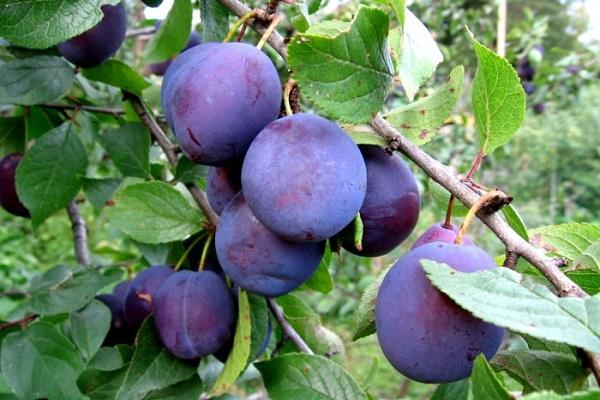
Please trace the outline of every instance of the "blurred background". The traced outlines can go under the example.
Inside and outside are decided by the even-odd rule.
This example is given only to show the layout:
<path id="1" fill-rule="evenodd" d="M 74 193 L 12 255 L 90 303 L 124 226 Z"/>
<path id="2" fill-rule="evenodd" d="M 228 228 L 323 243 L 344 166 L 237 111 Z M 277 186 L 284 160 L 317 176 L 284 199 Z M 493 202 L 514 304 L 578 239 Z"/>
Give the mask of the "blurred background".
<path id="1" fill-rule="evenodd" d="M 529 228 L 574 221 L 600 223 L 600 0 L 508 0 L 506 25 L 506 57 L 518 71 L 527 95 L 527 119 L 517 134 L 510 142 L 485 160 L 476 180 L 487 187 L 498 187 L 515 197 L 514 204 Z M 419 179 L 422 196 L 422 212 L 414 234 L 394 252 L 382 258 L 362 259 L 344 252 L 333 256 L 331 270 L 336 289 L 326 295 L 301 291 L 298 295 L 318 311 L 325 326 L 341 337 L 346 345 L 346 365 L 359 382 L 364 382 L 372 369 L 373 357 L 379 356 L 379 371 L 370 384 L 370 390 L 376 399 L 428 398 L 435 388 L 406 381 L 389 366 L 380 352 L 375 336 L 350 342 L 355 324 L 354 317 L 363 291 L 385 267 L 406 252 L 416 237 L 430 225 L 444 218 L 449 195 L 429 182 L 426 176 L 411 165 Z M 464 28 L 468 26 L 478 40 L 490 48 L 496 48 L 498 2 L 493 0 L 421 0 L 411 2 L 410 9 L 432 32 L 444 55 L 444 61 L 416 98 L 424 96 L 444 81 L 452 67 L 463 64 L 466 72 L 462 98 L 451 117 L 432 141 L 424 146 L 424 150 L 461 173 L 465 173 L 478 151 L 478 139 L 470 104 L 470 83 L 476 68 L 476 59 Z M 74 264 L 70 226 L 66 213 L 61 212 L 51 218 L 36 232 L 32 231 L 29 220 L 14 218 L 0 209 L 0 320 L 6 319 L 18 304 L 19 294 L 33 276 L 58 264 Z M 97 263 L 122 266 L 129 274 L 148 262 L 141 255 L 148 250 L 126 239 L 108 224 L 106 218 L 84 201 L 81 206 L 90 229 L 90 244 Z M 160 8 L 144 9 L 139 1 L 128 1 L 132 28 L 154 25 L 155 21 L 165 17 L 173 1 L 166 0 Z M 317 15 L 316 20 L 332 17 L 349 19 L 360 2 L 356 0 L 329 1 Z M 478 223 L 468 232 L 480 246 L 497 256 L 504 254 L 501 243 Z M 91 167 L 98 176 L 109 176 L 115 170 L 98 147 L 90 150 Z M 143 70 L 138 58 L 143 40 L 129 39 L 118 56 Z M 118 94 L 104 88 L 89 87 L 86 94 L 101 103 L 118 102 Z M 100 123 L 84 113 L 79 118 L 83 135 L 93 135 Z M 399 86 L 392 90 L 386 106 L 391 109 L 406 103 L 406 97 Z M 159 77 L 147 76 L 155 85 L 150 96 L 158 110 Z M 10 146 L 10 130 L 0 132 L 0 146 Z M 297 13 L 297 8 L 283 5 L 288 21 Z M 456 207 L 454 222 L 459 225 L 465 210 Z M 290 34 L 289 21 L 278 27 L 282 35 Z M 198 11 L 194 21 L 197 30 L 201 30 Z M 245 40 L 256 40 L 250 32 Z M 152 156 L 158 162 L 158 151 Z M 254 1 L 255 6 L 265 5 Z"/>

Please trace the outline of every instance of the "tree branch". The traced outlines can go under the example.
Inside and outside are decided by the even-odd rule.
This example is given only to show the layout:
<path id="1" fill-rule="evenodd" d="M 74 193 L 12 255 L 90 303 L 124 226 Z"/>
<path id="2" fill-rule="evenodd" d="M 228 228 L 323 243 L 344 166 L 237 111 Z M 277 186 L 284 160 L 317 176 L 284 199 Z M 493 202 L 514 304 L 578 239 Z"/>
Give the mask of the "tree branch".
<path id="1" fill-rule="evenodd" d="M 40 105 L 45 108 L 49 108 L 59 110 L 82 110 L 94 113 L 105 114 L 116 116 L 120 116 L 125 114 L 124 110 L 119 108 L 103 107 L 91 106 L 79 104 L 65 104 L 51 103 L 50 103 Z"/>
<path id="2" fill-rule="evenodd" d="M 314 355 L 314 353 L 302 338 L 295 330 L 286 319 L 282 311 L 279 307 L 275 300 L 271 298 L 267 298 L 267 303 L 272 313 L 275 317 L 280 325 L 283 332 L 288 339 L 293 342 L 300 351 L 306 353 L 310 355 Z"/>
<path id="3" fill-rule="evenodd" d="M 75 200 L 72 200 L 67 207 L 68 214 L 71 221 L 76 259 L 81 265 L 90 266 L 91 262 L 90 252 L 88 246 L 87 227 Z"/>
<path id="4" fill-rule="evenodd" d="M 0 331 L 16 326 L 20 326 L 24 329 L 29 323 L 38 317 L 38 315 L 36 314 L 32 314 L 20 319 L 15 321 L 3 323 L 0 323 Z"/>
<path id="5" fill-rule="evenodd" d="M 153 26 L 151 27 L 135 28 L 131 29 L 126 32 L 126 37 L 134 37 L 147 35 L 151 35 L 155 33 L 157 29 Z"/>

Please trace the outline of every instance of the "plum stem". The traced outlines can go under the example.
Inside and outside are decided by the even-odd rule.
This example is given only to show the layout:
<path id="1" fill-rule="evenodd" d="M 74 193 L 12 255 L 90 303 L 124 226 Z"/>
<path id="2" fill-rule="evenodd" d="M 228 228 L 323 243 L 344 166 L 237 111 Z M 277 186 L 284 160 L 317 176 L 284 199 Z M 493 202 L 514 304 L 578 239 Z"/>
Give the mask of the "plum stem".
<path id="1" fill-rule="evenodd" d="M 451 222 L 453 209 L 454 205 L 454 199 L 455 199 L 454 195 L 450 195 L 449 202 L 448 200 L 448 205 L 444 222 L 442 226 L 443 228 L 450 229 L 452 228 Z"/>
<path id="2" fill-rule="evenodd" d="M 280 325 L 283 333 L 290 341 L 294 343 L 297 348 L 302 352 L 306 353 L 310 355 L 314 355 L 314 353 L 298 333 L 291 325 L 286 319 L 281 309 L 273 298 L 266 298 L 268 306 Z"/>
<path id="3" fill-rule="evenodd" d="M 223 41 L 223 43 L 226 43 L 232 40 L 236 34 L 237 30 L 243 25 L 245 25 L 247 21 L 253 18 L 257 17 L 257 10 L 252 10 L 241 17 L 236 21 L 232 27 L 228 32 Z"/>
<path id="4" fill-rule="evenodd" d="M 186 259 L 190 252 L 199 242 L 205 235 L 204 234 L 200 234 L 187 248 L 182 255 L 178 261 L 174 268 L 174 271 L 178 271 L 181 267 L 185 259 Z"/>
<path id="5" fill-rule="evenodd" d="M 477 155 L 472 164 L 466 176 L 466 180 L 470 181 L 481 165 L 483 158 L 486 154 L 481 149 Z M 451 229 L 451 221 L 454 203 L 455 196 L 451 194 L 449 199 L 447 211 L 446 213 L 446 217 L 444 222 L 443 227 Z"/>
<path id="6" fill-rule="evenodd" d="M 289 79 L 284 86 L 283 100 L 286 113 L 289 116 L 294 114 L 294 111 L 291 105 L 291 101 L 290 99 L 292 92 L 297 86 L 297 84 L 295 80 L 291 79 Z"/>
<path id="7" fill-rule="evenodd" d="M 354 219 L 354 245 L 356 249 L 356 250 L 361 251 L 363 250 L 362 239 L 363 241 L 364 227 L 363 222 L 359 211 Z"/>
<path id="8" fill-rule="evenodd" d="M 214 233 L 211 233 L 208 237 L 204 245 L 199 264 L 198 269 L 199 272 L 203 271 L 205 266 L 207 256 L 208 252 L 209 249 L 214 237 Z"/>
<path id="9" fill-rule="evenodd" d="M 458 245 L 462 244 L 463 239 L 471 223 L 478 212 L 483 209 L 488 207 L 490 203 L 495 202 L 499 199 L 506 196 L 504 193 L 497 190 L 493 190 L 480 197 L 471 207 L 465 218 L 457 235 L 454 243 Z"/>
<path id="10" fill-rule="evenodd" d="M 270 24 L 258 43 L 256 47 L 259 49 L 263 49 L 262 48 L 271 34 L 282 19 L 282 17 L 278 15 L 274 16 Z"/>

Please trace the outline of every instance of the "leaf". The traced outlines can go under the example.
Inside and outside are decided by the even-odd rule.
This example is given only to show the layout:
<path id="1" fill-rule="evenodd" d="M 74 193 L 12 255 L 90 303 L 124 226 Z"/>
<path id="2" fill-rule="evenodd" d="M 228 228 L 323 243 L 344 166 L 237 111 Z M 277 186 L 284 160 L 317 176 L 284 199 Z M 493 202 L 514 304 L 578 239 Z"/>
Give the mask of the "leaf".
<path id="1" fill-rule="evenodd" d="M 192 19 L 192 5 L 191 0 L 175 0 L 166 18 L 161 24 L 159 29 L 153 36 L 150 42 L 146 45 L 143 56 L 143 60 L 147 63 L 156 62 L 162 62 L 176 55 L 186 46 L 191 29 Z"/>
<path id="2" fill-rule="evenodd" d="M 255 365 L 261 374 L 270 399 L 274 400 L 317 399 L 348 400 L 361 399 L 367 399 L 366 394 L 346 371 L 338 364 L 322 356 L 293 353 L 277 357 L 265 362 L 260 362 Z"/>
<path id="3" fill-rule="evenodd" d="M 387 0 L 387 1 L 393 10 L 398 21 L 400 27 L 404 27 L 405 21 L 405 14 L 406 10 L 405 5 L 405 1 L 403 0 Z"/>
<path id="4" fill-rule="evenodd" d="M 217 396 L 227 392 L 230 387 L 242 373 L 246 367 L 248 362 L 251 348 L 251 319 L 248 295 L 245 290 L 240 290 L 238 297 L 238 315 L 233 347 L 222 371 L 213 386 L 210 394 Z"/>
<path id="5" fill-rule="evenodd" d="M 433 92 L 430 96 L 424 97 L 412 103 L 394 110 L 384 115 L 384 117 L 388 122 L 401 131 L 410 140 L 415 144 L 419 146 L 429 142 L 437 132 L 437 131 L 451 114 L 460 96 L 461 89 L 464 75 L 464 69 L 461 65 L 452 69 L 449 77 L 444 84 Z"/>
<path id="6" fill-rule="evenodd" d="M 95 369 L 87 369 L 81 374 L 77 380 L 78 388 L 88 397 L 93 400 L 115 400 L 115 395 L 121 386 L 127 372 L 127 367 L 123 367 L 116 370 L 106 371 Z"/>
<path id="7" fill-rule="evenodd" d="M 74 73 L 72 68 L 66 61 L 59 57 L 47 56 L 38 56 L 0 64 L 0 104 L 10 104 L 33 105 L 53 101 L 63 96 L 70 88 L 74 79 Z M 0 13 L 0 19 L 4 13 Z"/>
<path id="8" fill-rule="evenodd" d="M 323 259 L 315 271 L 309 279 L 309 280 L 304 283 L 301 289 L 311 289 L 321 293 L 329 293 L 333 288 L 333 281 L 328 269 L 331 262 L 332 253 L 330 247 L 329 242 L 327 242 Z"/>
<path id="9" fill-rule="evenodd" d="M 393 75 L 393 68 L 386 44 L 386 40 L 389 22 L 386 14 L 378 9 L 361 6 L 354 20 L 350 23 L 335 21 L 329 21 L 314 25 L 305 32 L 294 36 L 288 48 L 289 65 L 304 95 L 325 115 L 344 122 L 355 123 L 367 122 L 381 109 Z"/>
<path id="10" fill-rule="evenodd" d="M 420 260 L 434 286 L 454 300 L 457 304 L 477 317 L 494 324 L 505 327 L 514 331 L 557 342 L 569 344 L 596 353 L 600 352 L 600 321 L 595 317 L 600 311 L 600 295 L 586 299 L 578 298 L 560 298 L 555 295 L 545 286 L 525 280 L 519 273 L 506 268 L 498 268 L 470 273 L 461 273 L 445 265 L 429 260 Z"/>
<path id="11" fill-rule="evenodd" d="M 521 398 L 524 400 L 597 400 L 600 395 L 600 390 L 592 390 L 590 391 L 574 393 L 569 395 L 561 395 L 551 392 L 546 391 L 542 392 L 534 393 Z"/>
<path id="12" fill-rule="evenodd" d="M 3 1 L 0 17 L 0 37 L 9 41 L 12 45 L 40 49 L 47 48 L 89 30 L 101 20 L 103 16 L 100 6 L 104 4 L 116 5 L 121 0 L 48 0 L 46 1 Z"/>
<path id="13" fill-rule="evenodd" d="M 385 276 L 391 267 L 388 267 L 379 274 L 376 280 L 369 285 L 361 297 L 357 313 L 357 327 L 351 340 L 355 341 L 359 339 L 370 335 L 376 333 L 375 320 L 375 306 L 378 292 Z"/>
<path id="14" fill-rule="evenodd" d="M 143 90 L 151 86 L 149 82 L 144 79 L 141 75 L 126 64 L 113 58 L 95 67 L 91 68 L 83 68 L 81 71 L 84 77 L 88 79 L 105 83 L 114 86 L 132 93 L 138 96 L 141 96 Z"/>
<path id="15" fill-rule="evenodd" d="M 195 366 L 178 359 L 171 355 L 161 344 L 154 331 L 153 320 L 150 316 L 145 321 L 139 331 L 136 340 L 136 349 L 121 386 L 116 394 L 114 399 L 133 399 L 142 398 L 151 391 L 159 390 L 191 378 L 195 373 Z"/>
<path id="16" fill-rule="evenodd" d="M 52 400 L 73 399 L 81 398 L 76 383 L 77 376 L 83 369 L 83 361 L 72 343 L 51 324 L 44 322 L 35 322 L 25 330 L 12 333 L 7 336 L 2 343 L 1 360 L 1 369 L 8 385 L 19 398 L 27 399 L 48 398 Z"/>
<path id="17" fill-rule="evenodd" d="M 480 354 L 473 362 L 473 370 L 471 376 L 471 388 L 474 399 L 499 400 L 511 400 L 512 398 L 508 391 L 498 379 L 496 375 L 486 360 L 484 355 Z"/>
<path id="18" fill-rule="evenodd" d="M 522 218 L 515 208 L 509 204 L 503 207 L 502 210 L 504 216 L 507 222 L 513 229 L 520 236 L 527 241 L 529 241 L 529 239 L 526 226 Z"/>
<path id="19" fill-rule="evenodd" d="M 580 256 L 575 259 L 573 263 L 575 269 L 588 269 L 598 271 L 600 272 L 600 240 L 597 240 L 587 248 L 583 252 Z"/>
<path id="20" fill-rule="evenodd" d="M 111 324 L 111 311 L 104 304 L 97 300 L 94 300 L 83 309 L 73 313 L 70 315 L 71 329 L 71 334 L 73 341 L 80 351 L 83 356 L 88 360 L 92 358 L 100 348 L 104 339 L 110 328 Z"/>
<path id="21" fill-rule="evenodd" d="M 125 362 L 121 353 L 116 347 L 101 347 L 88 362 L 87 367 L 89 369 L 94 369 L 102 371 L 113 371 L 121 368 L 124 366 Z"/>
<path id="22" fill-rule="evenodd" d="M 114 199 L 115 205 L 107 208 L 106 211 L 109 219 L 116 227 L 135 240 L 144 243 L 164 243 L 184 239 L 190 235 L 199 231 L 203 228 L 202 224 L 204 220 L 203 214 L 197 209 L 193 207 L 190 203 L 178 190 L 163 182 L 148 182 L 128 186 L 117 193 Z"/>
<path id="23" fill-rule="evenodd" d="M 549 390 L 559 393 L 567 394 L 578 388 L 586 378 L 588 374 L 582 367 L 575 354 L 571 354 L 534 350 L 522 350 L 502 351 L 497 354 L 492 361 L 492 366 L 498 371 L 505 371 L 513 378 L 523 384 L 527 392 Z"/>
<path id="24" fill-rule="evenodd" d="M 229 30 L 229 10 L 217 0 L 200 0 L 200 9 L 202 24 L 202 40 L 204 43 L 211 42 L 222 42 Z"/>
<path id="25" fill-rule="evenodd" d="M 248 294 L 248 298 L 250 307 L 251 323 L 251 345 L 248 360 L 249 363 L 253 361 L 259 357 L 264 349 L 265 340 L 268 341 L 271 335 L 271 330 L 270 313 L 264 297 L 249 293 Z"/>
<path id="26" fill-rule="evenodd" d="M 412 101 L 420 86 L 432 76 L 436 69 L 438 64 L 443 61 L 443 56 L 438 47 L 435 41 L 426 27 L 410 10 L 406 9 L 404 16 L 404 29 L 397 28 L 390 31 L 390 46 L 395 57 L 397 66 L 397 73 L 409 100 Z"/>
<path id="27" fill-rule="evenodd" d="M 145 400 L 198 400 L 203 392 L 203 384 L 197 375 L 192 377 L 192 378 L 160 390 L 152 392 L 149 396 L 145 397 Z"/>
<path id="28" fill-rule="evenodd" d="M 470 379 L 464 379 L 459 381 L 448 383 L 440 384 L 435 391 L 432 396 L 430 400 L 467 400 L 469 396 L 470 388 Z"/>
<path id="29" fill-rule="evenodd" d="M 191 160 L 186 157 L 182 157 L 178 160 L 177 164 L 174 175 L 175 175 L 175 179 L 182 183 L 186 184 L 191 183 L 196 183 L 201 179 L 207 177 L 207 170 L 206 166 L 201 165 Z"/>
<path id="30" fill-rule="evenodd" d="M 110 199 L 123 180 L 119 178 L 114 178 L 100 179 L 84 177 L 81 181 L 82 186 L 87 198 L 96 209 L 102 209 Z"/>
<path id="31" fill-rule="evenodd" d="M 16 183 L 18 196 L 31 213 L 34 228 L 38 226 L 53 213 L 67 206 L 79 191 L 78 175 L 84 175 L 88 161 L 86 151 L 79 137 L 73 131 L 71 123 L 66 123 L 41 136 L 25 155 L 19 164 L 16 175 Z"/>
<path id="32" fill-rule="evenodd" d="M 478 67 L 476 71 L 472 89 L 472 101 L 477 127 L 481 141 L 483 154 L 490 154 L 496 149 L 506 144 L 515 133 L 521 125 L 525 117 L 525 111 L 526 105 L 525 94 L 516 71 L 505 58 L 501 57 L 481 44 L 471 35 L 472 43 L 478 59 Z"/>
<path id="33" fill-rule="evenodd" d="M 65 118 L 55 110 L 43 107 L 31 106 L 28 110 L 26 118 L 27 132 L 27 140 L 37 139 L 47 132 L 59 126 L 63 123 Z"/>
<path id="34" fill-rule="evenodd" d="M 585 250 L 589 248 L 593 243 L 600 239 L 600 225 L 596 225 L 585 223 L 569 223 L 565 224 L 548 226 L 531 230 L 529 232 L 533 242 L 550 252 L 570 260 L 574 260 L 581 256 Z"/>
<path id="35" fill-rule="evenodd" d="M 375 133 L 375 131 L 368 125 L 362 125 L 342 124 L 342 127 L 351 138 L 356 145 L 362 144 L 377 145 L 381 147 L 387 147 L 388 145 L 387 141 L 382 137 Z"/>
<path id="36" fill-rule="evenodd" d="M 572 280 L 585 291 L 588 295 L 594 295 L 600 292 L 600 272 L 593 270 L 582 269 L 574 271 L 569 271 L 565 274 Z"/>
<path id="37" fill-rule="evenodd" d="M 0 155 L 6 155 L 15 152 L 22 152 L 25 144 L 25 127 L 23 117 L 2 117 L 0 120 Z"/>
<path id="38" fill-rule="evenodd" d="M 145 126 L 140 123 L 128 123 L 118 128 L 106 131 L 101 137 L 103 145 L 107 151 L 111 159 L 122 174 L 126 176 L 145 178 L 149 177 L 150 169 L 149 153 L 150 149 L 150 136 Z"/>

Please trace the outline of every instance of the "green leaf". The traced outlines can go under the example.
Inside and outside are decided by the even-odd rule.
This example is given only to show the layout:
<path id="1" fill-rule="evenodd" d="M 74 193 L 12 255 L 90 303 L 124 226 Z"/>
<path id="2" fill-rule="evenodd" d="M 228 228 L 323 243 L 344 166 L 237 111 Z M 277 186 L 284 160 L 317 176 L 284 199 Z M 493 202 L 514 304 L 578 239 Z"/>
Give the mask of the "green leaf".
<path id="1" fill-rule="evenodd" d="M 238 315 L 233 347 L 222 371 L 213 386 L 211 391 L 211 395 L 217 396 L 227 392 L 230 387 L 242 373 L 246 367 L 249 359 L 251 347 L 251 320 L 249 300 L 246 291 L 240 289 L 238 297 Z"/>
<path id="2" fill-rule="evenodd" d="M 291 41 L 288 51 L 289 65 L 303 93 L 316 107 L 322 113 L 332 118 L 351 123 L 366 123 L 372 118 L 372 114 L 379 112 L 382 106 L 393 75 L 393 69 L 386 42 L 389 21 L 387 15 L 379 9 L 361 6 L 354 20 L 350 24 L 337 21 L 328 21 L 310 27 L 305 33 L 297 34 Z"/>
<path id="3" fill-rule="evenodd" d="M 573 265 L 575 269 L 588 269 L 598 271 L 600 271 L 600 240 L 597 240 L 584 250 L 581 255 L 574 260 Z"/>
<path id="4" fill-rule="evenodd" d="M 28 140 L 37 139 L 47 132 L 59 126 L 63 123 L 65 118 L 55 110 L 43 107 L 32 106 L 34 107 L 29 107 L 26 119 L 27 132 L 26 132 Z"/>
<path id="5" fill-rule="evenodd" d="M 204 43 L 211 42 L 222 42 L 229 30 L 229 10 L 217 0 L 200 0 L 200 11 L 202 23 L 202 38 Z"/>
<path id="6" fill-rule="evenodd" d="M 382 147 L 387 147 L 388 145 L 387 141 L 384 138 L 377 134 L 375 132 L 369 125 L 362 125 L 342 124 L 342 127 L 351 138 L 357 145 L 361 144 L 376 145 Z"/>
<path id="7" fill-rule="evenodd" d="M 470 379 L 464 379 L 459 381 L 448 383 L 440 384 L 435 391 L 432 396 L 430 400 L 467 400 L 469 396 L 470 388 Z"/>
<path id="8" fill-rule="evenodd" d="M 94 300 L 83 309 L 73 313 L 70 315 L 71 329 L 71 335 L 74 342 L 84 357 L 89 360 L 93 357 L 100 348 L 104 339 L 110 328 L 111 322 L 111 312 L 106 305 L 97 300 Z"/>
<path id="9" fill-rule="evenodd" d="M 117 193 L 114 200 L 115 205 L 106 209 L 109 220 L 119 229 L 135 240 L 144 243 L 164 243 L 184 239 L 190 235 L 203 229 L 202 224 L 204 220 L 203 214 L 197 209 L 193 207 L 190 203 L 178 190 L 163 182 L 147 182 L 128 186 Z"/>
<path id="10" fill-rule="evenodd" d="M 110 199 L 123 180 L 119 178 L 114 178 L 100 179 L 84 177 L 81 181 L 82 186 L 87 198 L 96 209 L 102 209 Z"/>
<path id="11" fill-rule="evenodd" d="M 250 307 L 251 323 L 251 344 L 248 362 L 251 362 L 260 356 L 259 351 L 262 350 L 262 346 L 266 336 L 271 334 L 270 313 L 264 297 L 249 293 L 248 298 Z"/>
<path id="12" fill-rule="evenodd" d="M 168 387 L 157 391 L 152 392 L 149 396 L 145 397 L 145 400 L 198 400 L 203 392 L 203 384 L 197 375 L 187 380 Z"/>
<path id="13" fill-rule="evenodd" d="M 320 356 L 296 353 L 288 354 L 263 362 L 255 364 L 261 374 L 270 399 L 275 400 L 315 399 L 350 400 L 367 399 L 366 394 L 353 379 L 346 370 L 336 363 L 324 357 Z"/>
<path id="14" fill-rule="evenodd" d="M 51 324 L 44 322 L 37 322 L 30 325 L 26 330 L 12 333 L 7 336 L 2 343 L 1 360 L 1 369 L 8 385 L 19 398 L 26 399 L 48 398 L 52 400 L 71 399 L 80 399 L 80 393 L 76 384 L 77 377 L 83 369 L 83 361 L 72 343 Z"/>
<path id="15" fill-rule="evenodd" d="M 118 128 L 106 131 L 101 137 L 103 144 L 111 159 L 122 174 L 126 176 L 145 178 L 149 177 L 150 169 L 149 153 L 150 149 L 150 136 L 145 126 L 140 123 L 128 123 Z"/>
<path id="16" fill-rule="evenodd" d="M 473 83 L 472 92 L 472 101 L 477 127 L 482 145 L 482 151 L 486 154 L 490 154 L 496 149 L 506 144 L 515 133 L 521 125 L 525 117 L 525 111 L 526 105 L 525 94 L 516 71 L 505 58 L 501 57 L 478 42 L 475 38 L 471 36 L 474 49 L 478 59 L 478 66 Z"/>
<path id="17" fill-rule="evenodd" d="M 570 260 L 574 260 L 581 256 L 593 243 L 600 239 L 600 225 L 596 225 L 585 223 L 569 223 L 565 224 L 549 226 L 534 229 L 529 231 L 530 236 L 535 244 L 544 248 L 549 252 Z"/>
<path id="18" fill-rule="evenodd" d="M 79 137 L 74 133 L 72 124 L 66 123 L 50 131 L 37 140 L 25 155 L 19 164 L 16 175 L 16 184 L 19 197 L 32 215 L 33 226 L 37 227 L 54 212 L 66 207 L 79 191 L 78 175 L 84 175 L 88 161 L 86 151 Z"/>
<path id="19" fill-rule="evenodd" d="M 174 175 L 175 175 L 175 179 L 182 183 L 186 184 L 191 183 L 196 183 L 201 179 L 207 177 L 207 170 L 206 166 L 201 165 L 191 160 L 186 157 L 182 157 L 178 160 L 177 164 Z"/>
<path id="20" fill-rule="evenodd" d="M 333 281 L 328 269 L 331 262 L 332 254 L 330 247 L 329 242 L 327 242 L 325 251 L 323 259 L 318 267 L 309 279 L 309 280 L 304 283 L 301 289 L 311 289 L 321 293 L 329 293 L 333 288 Z"/>
<path id="21" fill-rule="evenodd" d="M 404 16 L 404 29 L 396 28 L 390 31 L 390 46 L 397 65 L 397 73 L 408 98 L 412 101 L 420 86 L 432 76 L 436 69 L 438 64 L 443 61 L 443 56 L 438 47 L 435 41 L 425 26 L 410 10 L 406 9 Z"/>
<path id="22" fill-rule="evenodd" d="M 147 81 L 137 72 L 125 63 L 114 59 L 111 59 L 98 66 L 91 68 L 85 68 L 81 70 L 83 76 L 91 80 L 102 82 L 114 86 L 132 93 L 138 96 L 141 96 L 143 90 L 151 86 L 151 84 Z"/>
<path id="23" fill-rule="evenodd" d="M 47 48 L 87 31 L 97 24 L 102 19 L 103 14 L 99 7 L 104 4 L 117 4 L 121 0 L 49 0 L 45 1 L 3 1 L 0 17 L 0 37 L 9 41 L 12 45 L 40 49 Z"/>
<path id="24" fill-rule="evenodd" d="M 70 88 L 74 79 L 74 73 L 72 67 L 62 58 L 50 56 L 38 56 L 0 64 L 0 104 L 12 104 L 33 105 L 53 101 L 63 96 Z"/>
<path id="25" fill-rule="evenodd" d="M 444 84 L 433 92 L 430 96 L 424 97 L 412 103 L 394 110 L 384 115 L 385 119 L 396 128 L 402 131 L 405 136 L 415 144 L 420 146 L 430 141 L 452 112 L 460 96 L 461 89 L 464 75 L 464 69 L 461 65 L 452 70 L 449 77 Z"/>
<path id="26" fill-rule="evenodd" d="M 89 361 L 87 365 L 87 369 L 94 369 L 104 371 L 113 371 L 121 368 L 124 366 L 125 362 L 121 353 L 116 347 L 101 347 Z"/>
<path id="27" fill-rule="evenodd" d="M 357 312 L 357 327 L 351 340 L 355 341 L 359 339 L 370 335 L 376 333 L 375 320 L 375 308 L 378 291 L 385 276 L 391 267 L 391 266 L 384 270 L 378 275 L 377 279 L 370 284 L 366 289 L 361 298 Z"/>
<path id="28" fill-rule="evenodd" d="M 0 155 L 3 156 L 15 152 L 22 152 L 25 144 L 25 127 L 23 117 L 2 117 L 0 120 Z"/>
<path id="29" fill-rule="evenodd" d="M 136 348 L 133 357 L 125 375 L 122 385 L 116 394 L 114 399 L 133 399 L 142 398 L 147 394 L 153 391 L 162 389 L 191 378 L 195 373 L 195 366 L 174 357 L 162 346 L 154 331 L 153 320 L 150 316 L 145 321 L 139 331 L 136 340 Z"/>
<path id="30" fill-rule="evenodd" d="M 545 286 L 526 280 L 518 273 L 506 268 L 498 268 L 470 273 L 461 273 L 445 265 L 429 260 L 420 260 L 434 286 L 453 299 L 456 303 L 476 316 L 488 322 L 505 327 L 517 332 L 552 341 L 569 344 L 596 353 L 600 352 L 600 321 L 592 316 L 600 314 L 600 295 L 586 299 L 578 298 L 559 298 Z"/>
<path id="31" fill-rule="evenodd" d="M 77 380 L 78 387 L 86 396 L 93 400 L 116 400 L 115 396 L 122 384 L 127 372 L 127 366 L 116 370 L 106 371 L 95 369 L 87 369 L 81 374 Z"/>
<path id="32" fill-rule="evenodd" d="M 561 395 L 551 392 L 546 391 L 542 392 L 534 393 L 526 396 L 521 399 L 524 400 L 597 400 L 600 396 L 600 390 L 592 390 L 590 391 L 574 393 L 569 395 Z"/>
<path id="33" fill-rule="evenodd" d="M 395 15 L 400 27 L 404 27 L 405 23 L 405 12 L 406 14 L 405 1 L 403 0 L 387 0 L 387 1 L 391 7 L 395 14 Z"/>
<path id="34" fill-rule="evenodd" d="M 528 232 L 527 234 L 527 229 L 523 220 L 520 215 L 517 211 L 512 205 L 508 204 L 502 208 L 503 214 L 507 222 L 513 229 L 517 233 L 524 239 L 529 242 Z"/>
<path id="35" fill-rule="evenodd" d="M 600 272 L 593 270 L 582 269 L 574 271 L 568 271 L 567 276 L 572 280 L 586 292 L 590 295 L 594 295 L 600 292 Z"/>
<path id="36" fill-rule="evenodd" d="M 175 0 L 166 18 L 145 48 L 143 56 L 143 60 L 147 63 L 154 62 L 161 62 L 166 60 L 177 54 L 184 48 L 187 43 L 191 29 L 192 19 L 192 4 L 191 0 Z"/>
<path id="37" fill-rule="evenodd" d="M 499 400 L 511 400 L 512 398 L 508 391 L 499 380 L 493 370 L 488 363 L 483 354 L 481 354 L 474 360 L 473 369 L 471 376 L 471 388 L 474 399 Z"/>
<path id="38" fill-rule="evenodd" d="M 589 373 L 583 369 L 577 357 L 573 354 L 534 350 L 513 350 L 499 352 L 492 361 L 492 366 L 498 371 L 505 371 L 513 378 L 523 384 L 527 392 L 549 390 L 559 393 L 567 394 L 580 387 Z"/>

